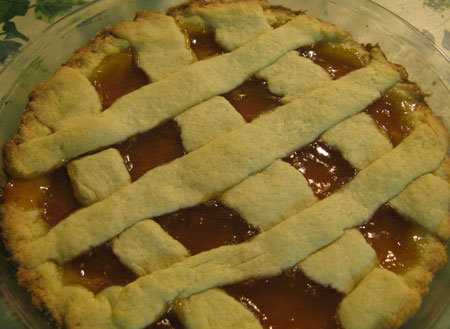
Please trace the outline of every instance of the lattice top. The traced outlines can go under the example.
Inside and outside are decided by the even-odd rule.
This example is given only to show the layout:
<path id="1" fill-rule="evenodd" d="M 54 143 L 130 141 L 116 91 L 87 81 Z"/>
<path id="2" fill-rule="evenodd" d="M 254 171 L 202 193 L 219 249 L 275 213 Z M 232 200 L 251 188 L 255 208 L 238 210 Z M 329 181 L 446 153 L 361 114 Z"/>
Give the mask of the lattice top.
<path id="1" fill-rule="evenodd" d="M 434 271 L 445 262 L 445 248 L 440 241 L 450 237 L 448 163 L 445 157 L 448 144 L 447 132 L 421 100 L 416 86 L 407 82 L 404 70 L 388 62 L 377 48 L 364 49 L 338 28 L 311 17 L 254 1 L 239 1 L 228 3 L 194 3 L 171 10 L 172 17 L 151 12 L 138 13 L 136 19 L 107 29 L 33 92 L 19 132 L 5 147 L 7 171 L 13 177 L 2 208 L 4 239 L 20 267 L 19 278 L 50 311 L 59 323 L 70 328 L 142 328 L 158 320 L 170 306 L 185 328 L 260 328 L 269 325 L 237 301 L 235 284 L 256 278 L 276 276 L 293 267 L 318 284 L 331 287 L 344 296 L 338 304 L 336 327 L 360 328 L 397 327 L 417 309 Z M 205 213 L 224 206 L 242 219 L 248 241 L 242 242 L 231 237 L 227 245 L 206 250 L 187 246 L 170 234 L 170 214 L 185 208 L 198 207 L 207 200 Z M 403 269 L 391 268 L 379 260 L 379 248 L 363 237 L 369 221 L 388 205 L 415 225 L 412 230 L 421 238 L 420 253 Z M 105 245 L 129 269 L 128 278 L 118 278 L 115 285 L 100 289 L 74 284 L 64 273 L 67 266 L 94 247 Z M 28 204 L 14 186 L 48 186 L 49 173 L 64 165 L 78 204 L 57 222 L 42 221 L 53 209 L 47 203 L 42 211 L 39 192 L 34 198 L 35 204 Z M 131 147 L 145 133 L 155 140 L 179 130 L 182 145 L 170 145 L 170 161 L 161 166 L 149 165 L 141 172 L 134 171 Z M 137 65 L 145 73 L 129 92 L 118 93 L 109 104 L 94 73 L 108 68 L 109 62 L 132 62 L 135 55 L 139 60 Z M 331 186 L 318 185 L 301 164 L 310 147 L 320 153 L 315 158 L 333 153 L 350 168 L 345 177 Z M 414 111 L 393 138 L 388 124 L 388 134 L 379 129 L 381 102 L 414 105 Z M 266 113 L 244 113 L 239 110 L 240 85 L 267 84 Z M 338 62 L 345 52 L 353 54 L 349 64 L 339 73 L 304 55 L 328 44 Z M 209 32 L 215 35 L 216 56 L 201 55 L 191 37 L 191 48 L 186 47 L 186 34 L 207 37 Z M 330 173 L 342 169 L 333 164 Z M 152 143 L 146 153 L 158 148 Z"/>

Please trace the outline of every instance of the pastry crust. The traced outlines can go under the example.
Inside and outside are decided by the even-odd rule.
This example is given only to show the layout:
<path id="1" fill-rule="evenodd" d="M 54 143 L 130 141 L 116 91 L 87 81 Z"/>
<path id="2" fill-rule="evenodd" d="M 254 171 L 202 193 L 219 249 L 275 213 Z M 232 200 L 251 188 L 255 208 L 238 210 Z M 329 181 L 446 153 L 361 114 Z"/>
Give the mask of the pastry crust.
<path id="1" fill-rule="evenodd" d="M 14 259 L 19 265 L 18 277 L 20 284 L 32 291 L 35 303 L 49 310 L 58 323 L 69 328 L 130 329 L 144 327 L 156 320 L 171 306 L 186 328 L 261 328 L 261 324 L 249 310 L 217 287 L 256 277 L 276 275 L 297 264 L 311 280 L 333 287 L 345 295 L 337 313 L 344 329 L 395 328 L 417 310 L 435 271 L 445 263 L 445 247 L 435 235 L 445 241 L 450 235 L 450 205 L 448 145 L 448 135 L 441 122 L 433 117 L 416 85 L 403 82 L 407 75 L 402 68 L 388 62 L 377 47 L 368 51 L 348 38 L 348 34 L 335 27 L 308 16 L 255 1 L 209 2 L 197 1 L 170 11 L 174 18 L 152 12 L 140 12 L 134 21 L 108 28 L 76 53 L 49 81 L 40 85 L 32 95 L 18 134 L 5 146 L 6 164 L 10 174 L 21 178 L 38 176 L 68 163 L 67 167 L 77 198 L 85 207 L 71 214 L 52 229 L 42 220 L 40 209 L 24 209 L 12 201 L 1 205 L 3 238 Z M 198 204 L 214 196 L 262 232 L 248 242 L 217 248 L 192 256 L 186 248 L 150 218 Z M 400 276 L 378 268 L 374 251 L 355 228 L 367 222 L 378 208 L 387 202 L 405 216 L 427 230 L 420 245 L 421 251 L 418 261 Z M 154 127 L 172 118 L 180 125 L 183 144 L 189 154 L 152 170 L 133 183 L 118 152 L 112 149 L 82 156 Z M 352 181 L 320 202 L 300 172 L 279 159 L 318 138 L 340 151 L 346 159 L 360 171 Z M 140 278 L 123 287 L 112 286 L 95 295 L 83 286 L 69 283 L 64 277 L 63 264 L 93 247 L 109 241 L 115 255 Z M 131 47 L 137 51 L 140 66 L 151 79 L 152 83 L 118 99 L 107 111 L 102 112 L 99 98 L 88 77 L 104 58 Z M 411 118 L 412 132 L 395 149 L 366 113 L 359 113 L 390 88 L 419 102 L 420 108 Z M 283 105 L 247 123 L 225 98 L 218 96 L 234 88 L 254 74 L 267 80 L 270 90 L 283 98 Z M 321 40 L 330 40 L 358 54 L 364 66 L 333 82 L 323 69 L 309 60 L 299 57 L 294 49 Z M 230 53 L 195 62 L 182 29 L 194 25 L 215 31 L 216 41 Z M 431 189 L 443 191 L 436 199 L 426 192 Z"/>

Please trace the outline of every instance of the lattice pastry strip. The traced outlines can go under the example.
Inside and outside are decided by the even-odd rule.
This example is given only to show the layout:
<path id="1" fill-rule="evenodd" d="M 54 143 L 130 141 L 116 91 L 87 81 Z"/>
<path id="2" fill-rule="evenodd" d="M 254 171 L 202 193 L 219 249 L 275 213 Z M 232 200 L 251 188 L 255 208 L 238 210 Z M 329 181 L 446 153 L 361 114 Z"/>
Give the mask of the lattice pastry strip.
<path id="1" fill-rule="evenodd" d="M 420 304 L 420 296 L 412 290 L 395 274 L 387 270 L 377 268 L 367 275 L 354 291 L 341 302 L 338 312 L 340 320 L 345 329 L 351 329 L 380 328 L 393 326 L 398 327 L 404 320 L 408 316 L 418 308 Z M 374 314 L 381 315 L 380 317 L 373 316 Z"/>
<path id="2" fill-rule="evenodd" d="M 101 105 L 99 97 L 95 89 L 87 78 L 81 74 L 76 70 L 69 67 L 62 67 L 46 82 L 39 85 L 30 96 L 31 101 L 28 106 L 27 114 L 22 125 L 19 133 L 15 139 L 16 142 L 21 143 L 40 137 L 49 135 L 53 132 L 84 118 L 100 113 L 101 109 Z"/>
<path id="3" fill-rule="evenodd" d="M 390 201 L 390 205 L 407 218 L 411 219 L 435 234 L 443 240 L 448 240 L 450 236 L 450 220 L 449 216 L 450 204 L 450 186 L 448 182 L 432 174 L 427 174 L 414 181 L 410 184 L 397 196 Z M 430 196 L 430 191 L 440 191 L 439 194 L 433 197 Z"/>
<path id="4" fill-rule="evenodd" d="M 72 182 L 75 196 L 80 204 L 87 206 L 102 200 L 109 196 L 120 188 L 131 183 L 130 176 L 127 169 L 119 152 L 116 149 L 112 148 L 71 162 L 67 165 L 67 170 Z"/>
<path id="5" fill-rule="evenodd" d="M 362 112 L 353 116 L 350 118 L 341 122 L 323 134 L 321 138 L 324 142 L 340 151 L 345 159 L 356 168 L 362 169 L 384 154 L 390 151 L 393 147 L 387 137 L 382 133 L 373 120 L 368 114 Z"/>
<path id="6" fill-rule="evenodd" d="M 139 58 L 139 66 L 145 71 L 152 81 L 157 81 L 176 71 L 182 67 L 193 62 L 194 58 L 192 53 L 186 46 L 186 42 L 185 37 L 176 24 L 172 17 L 149 11 L 138 13 L 134 21 L 122 23 L 115 26 L 110 29 L 112 33 L 120 38 L 128 40 L 138 52 Z"/>
<path id="7" fill-rule="evenodd" d="M 357 229 L 349 229 L 336 241 L 323 249 L 316 252 L 298 264 L 298 265 L 308 277 L 325 286 L 330 286 L 341 292 L 348 294 L 378 263 L 375 252 Z"/>
<path id="8" fill-rule="evenodd" d="M 273 64 L 256 73 L 256 77 L 267 80 L 269 89 L 273 93 L 280 96 L 293 96 L 318 87 L 331 80 L 331 78 L 325 70 L 308 59 L 300 56 L 297 51 L 290 51 Z"/>
<path id="9" fill-rule="evenodd" d="M 235 49 L 247 43 L 254 38 L 270 29 L 268 22 L 260 3 L 245 1 L 240 2 L 224 3 L 215 3 L 211 5 L 203 4 L 199 5 L 195 4 L 191 5 L 187 10 L 176 11 L 169 13 L 174 16 L 180 26 L 183 27 L 198 29 L 207 28 L 214 30 L 215 38 L 216 42 L 224 48 L 230 51 Z"/>
<path id="10" fill-rule="evenodd" d="M 225 98 L 216 96 L 189 109 L 174 118 L 180 127 L 181 131 L 182 144 L 188 153 L 208 143 L 217 137 L 235 129 L 245 124 L 245 120 L 241 116 Z"/>

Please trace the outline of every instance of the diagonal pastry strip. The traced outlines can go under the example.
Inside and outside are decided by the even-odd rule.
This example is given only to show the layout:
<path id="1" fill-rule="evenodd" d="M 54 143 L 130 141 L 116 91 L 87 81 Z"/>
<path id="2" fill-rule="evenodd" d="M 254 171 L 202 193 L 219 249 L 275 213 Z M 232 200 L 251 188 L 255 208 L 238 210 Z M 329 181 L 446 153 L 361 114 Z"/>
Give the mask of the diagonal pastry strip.
<path id="1" fill-rule="evenodd" d="M 144 218 L 150 218 L 197 204 L 235 185 L 250 175 L 265 168 L 278 158 L 282 158 L 294 150 L 313 141 L 323 132 L 340 121 L 362 110 L 380 96 L 380 92 L 390 87 L 400 79 L 400 74 L 384 62 L 374 60 L 368 67 L 352 72 L 342 78 L 312 91 L 240 128 L 218 138 L 205 146 L 170 163 L 151 170 L 134 183 L 123 188 L 106 199 L 76 212 L 57 225 L 44 236 L 34 241 L 24 243 L 16 255 L 18 262 L 27 267 L 33 267 L 47 260 L 53 260 L 59 263 L 67 261 L 92 247 L 107 241 L 138 221 Z M 348 94 L 347 100 L 343 98 L 342 94 Z"/>
<path id="2" fill-rule="evenodd" d="M 329 244 L 341 236 L 344 229 L 359 225 L 369 220 L 378 207 L 402 191 L 408 183 L 427 172 L 431 171 L 438 167 L 445 155 L 449 139 L 438 134 L 429 124 L 425 123 L 415 129 L 399 146 L 370 165 L 362 171 L 342 190 L 289 218 L 267 231 L 262 233 L 249 242 L 221 247 L 192 256 L 166 269 L 160 270 L 138 279 L 124 288 L 113 306 L 113 323 L 120 328 L 141 328 L 157 319 L 165 310 L 166 306 L 176 298 L 184 298 L 207 289 L 245 280 L 250 278 L 278 275 L 282 270 L 292 267 L 315 251 Z"/>
<path id="3" fill-rule="evenodd" d="M 290 50 L 324 39 L 344 39 L 347 34 L 334 26 L 323 24 L 317 24 L 318 20 L 306 15 L 300 15 L 279 28 L 266 32 L 241 47 L 230 53 L 204 60 L 182 68 L 166 78 L 143 87 L 119 99 L 106 111 L 45 137 L 39 138 L 17 145 L 13 142 L 7 143 L 5 151 L 8 159 L 7 168 L 11 175 L 21 177 L 30 177 L 62 166 L 65 161 L 90 151 L 122 141 L 132 136 L 150 129 L 190 107 L 212 97 L 232 90 L 253 74 L 275 61 Z"/>

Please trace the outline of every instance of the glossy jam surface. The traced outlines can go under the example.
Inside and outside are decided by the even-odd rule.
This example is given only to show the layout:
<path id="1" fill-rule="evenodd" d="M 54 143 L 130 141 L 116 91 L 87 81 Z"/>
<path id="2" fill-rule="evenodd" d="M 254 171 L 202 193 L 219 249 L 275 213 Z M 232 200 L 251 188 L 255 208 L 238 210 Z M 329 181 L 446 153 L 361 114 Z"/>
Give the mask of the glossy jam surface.
<path id="1" fill-rule="evenodd" d="M 363 67 L 364 63 L 361 57 L 356 51 L 328 42 L 319 42 L 311 46 L 302 47 L 297 50 L 301 56 L 311 59 L 316 64 L 325 69 L 333 79 L 337 79 L 352 71 Z"/>
<path id="2" fill-rule="evenodd" d="M 257 230 L 247 223 L 234 211 L 214 200 L 211 200 L 205 203 L 189 208 L 182 209 L 173 213 L 168 214 L 154 218 L 170 235 L 179 241 L 189 250 L 191 254 L 196 254 L 219 246 L 239 243 L 249 239 L 257 234 Z"/>
<path id="3" fill-rule="evenodd" d="M 97 90 L 102 100 L 103 109 L 107 109 L 116 99 L 145 85 L 149 83 L 149 80 L 145 73 L 136 65 L 136 57 L 132 48 L 125 49 L 125 51 L 107 56 L 94 70 L 90 77 L 90 80 Z"/>
<path id="4" fill-rule="evenodd" d="M 377 254 L 380 263 L 380 267 L 390 270 L 398 274 L 402 274 L 419 259 L 423 241 L 424 232 L 404 219 L 393 209 L 387 206 L 381 206 L 368 223 L 360 227 L 361 231 L 369 244 L 373 247 Z"/>
<path id="5" fill-rule="evenodd" d="M 231 285 L 223 287 L 228 293 L 247 307 L 258 317 L 263 327 L 269 329 L 332 329 L 341 328 L 337 320 L 336 312 L 339 303 L 343 296 L 334 290 L 317 284 L 306 278 L 304 274 L 296 268 L 284 272 L 280 275 L 271 278 L 250 280 L 245 282 Z"/>
<path id="6" fill-rule="evenodd" d="M 332 148 L 320 140 L 314 142 L 294 152 L 283 160 L 292 165 L 304 175 L 317 197 L 322 199 L 341 187 L 353 178 L 357 173 L 356 169 L 347 162 L 338 151 Z"/>
<path id="7" fill-rule="evenodd" d="M 365 110 L 375 121 L 382 130 L 386 132 L 394 146 L 398 145 L 411 131 L 413 127 L 411 126 L 410 119 L 414 112 L 418 110 L 419 106 L 424 106 L 419 102 L 397 92 L 393 90 L 390 90 L 379 99 L 372 104 Z"/>
<path id="8" fill-rule="evenodd" d="M 45 194 L 43 201 L 43 206 L 42 219 L 51 226 L 58 224 L 62 220 L 76 210 L 81 207 L 74 196 L 70 179 L 65 168 L 60 168 L 50 175 L 50 184 Z"/>
<path id="9" fill-rule="evenodd" d="M 266 81 L 254 78 L 250 78 L 241 85 L 227 93 L 223 95 L 244 118 L 248 123 L 263 113 L 281 105 L 280 98 L 269 91 Z"/>
<path id="10" fill-rule="evenodd" d="M 170 310 L 164 314 L 159 320 L 149 326 L 148 326 L 144 329 L 183 329 L 184 327 L 176 316 L 173 311 Z"/>
<path id="11" fill-rule="evenodd" d="M 182 156 L 186 153 L 182 145 L 179 128 L 175 121 L 171 120 L 166 123 L 150 130 L 146 132 L 133 137 L 121 143 L 116 146 L 123 158 L 130 175 L 133 182 L 151 169 Z"/>
<path id="12" fill-rule="evenodd" d="M 220 55 L 226 53 L 226 50 L 219 45 L 215 42 L 214 33 L 207 29 L 192 29 L 187 28 L 186 31 L 190 42 L 190 46 L 199 61 L 200 60 L 213 56 Z"/>
<path id="13" fill-rule="evenodd" d="M 34 210 L 42 208 L 47 191 L 51 182 L 49 178 L 45 176 L 30 180 L 10 179 L 3 194 L 3 198 L 5 203 L 11 204 L 20 209 L 25 211 L 30 210 Z"/>
<path id="14" fill-rule="evenodd" d="M 137 278 L 135 274 L 121 263 L 111 250 L 108 244 L 104 244 L 91 250 L 67 263 L 63 267 L 63 280 L 68 283 L 75 284 L 81 284 L 93 292 L 97 293 L 110 286 L 115 285 L 123 286 L 133 281 Z"/>

